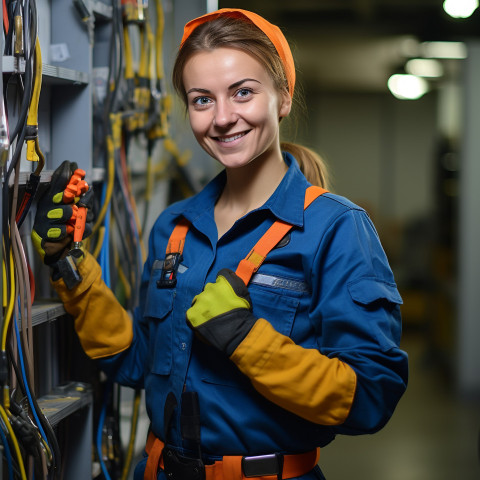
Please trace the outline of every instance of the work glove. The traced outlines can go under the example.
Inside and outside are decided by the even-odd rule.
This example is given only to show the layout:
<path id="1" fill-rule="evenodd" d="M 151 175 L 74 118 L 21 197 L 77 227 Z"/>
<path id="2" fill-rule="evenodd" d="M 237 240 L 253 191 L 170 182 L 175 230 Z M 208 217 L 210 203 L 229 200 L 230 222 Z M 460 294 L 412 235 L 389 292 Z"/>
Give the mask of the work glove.
<path id="1" fill-rule="evenodd" d="M 224 352 L 230 357 L 235 350 L 251 330 L 257 319 L 252 313 L 251 300 L 248 290 L 242 279 L 229 269 L 222 269 L 218 274 L 215 283 L 208 283 L 200 294 L 194 297 L 192 305 L 186 312 L 187 323 L 202 340 Z"/>
<path id="2" fill-rule="evenodd" d="M 75 162 L 64 161 L 53 173 L 49 187 L 39 200 L 33 228 L 31 235 L 33 244 L 45 264 L 51 266 L 66 254 L 71 247 L 73 228 L 75 221 L 75 213 L 78 205 L 87 206 L 86 224 L 83 239 L 91 235 L 93 215 L 91 211 L 93 200 L 93 191 L 91 187 L 82 196 L 68 198 L 68 194 L 64 192 L 78 166 Z"/>

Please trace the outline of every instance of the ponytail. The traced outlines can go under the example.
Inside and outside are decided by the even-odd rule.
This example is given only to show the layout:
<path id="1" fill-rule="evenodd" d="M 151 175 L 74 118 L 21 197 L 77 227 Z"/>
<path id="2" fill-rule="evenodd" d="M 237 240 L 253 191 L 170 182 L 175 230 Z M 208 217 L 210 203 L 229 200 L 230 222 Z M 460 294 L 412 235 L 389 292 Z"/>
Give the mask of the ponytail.
<path id="1" fill-rule="evenodd" d="M 289 153 L 293 155 L 297 161 L 302 172 L 308 181 L 313 185 L 322 187 L 328 189 L 329 187 L 329 177 L 327 168 L 322 158 L 314 151 L 304 146 L 289 142 L 281 142 L 281 150 Z"/>

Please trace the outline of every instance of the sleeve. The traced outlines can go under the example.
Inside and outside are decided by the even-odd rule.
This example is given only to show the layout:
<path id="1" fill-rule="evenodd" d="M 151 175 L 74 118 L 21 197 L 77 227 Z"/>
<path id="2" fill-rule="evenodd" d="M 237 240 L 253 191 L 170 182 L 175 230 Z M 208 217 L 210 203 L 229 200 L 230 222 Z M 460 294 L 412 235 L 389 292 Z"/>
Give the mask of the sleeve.
<path id="1" fill-rule="evenodd" d="M 400 305 L 401 301 L 389 265 L 374 228 L 365 211 L 349 210 L 335 220 L 323 237 L 311 265 L 312 293 L 310 319 L 316 332 L 317 349 L 303 348 L 274 330 L 266 320 L 260 319 L 231 357 L 241 371 L 249 377 L 256 389 L 271 401 L 308 420 L 319 424 L 332 426 L 336 433 L 353 434 L 372 433 L 382 428 L 391 416 L 398 401 L 405 390 L 408 376 L 407 356 L 399 347 L 401 331 Z"/>

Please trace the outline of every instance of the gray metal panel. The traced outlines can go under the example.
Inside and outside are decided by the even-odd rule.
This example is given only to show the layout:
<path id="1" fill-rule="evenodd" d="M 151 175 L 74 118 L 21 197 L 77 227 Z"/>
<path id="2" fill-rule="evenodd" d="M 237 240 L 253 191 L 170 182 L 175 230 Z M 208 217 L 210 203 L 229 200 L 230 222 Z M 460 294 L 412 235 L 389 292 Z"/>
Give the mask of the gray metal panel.
<path id="1" fill-rule="evenodd" d="M 51 103 L 51 114 L 52 142 L 51 153 L 52 163 L 47 168 L 54 170 L 63 160 L 75 161 L 82 168 L 88 172 L 91 170 L 92 144 L 92 119 L 91 90 L 90 86 L 56 86 L 52 92 Z"/>
<path id="2" fill-rule="evenodd" d="M 91 168 L 92 146 L 92 121 L 91 84 L 84 86 L 52 86 L 51 109 L 51 163 L 47 168 L 54 169 L 64 160 L 75 161 L 82 168 L 89 172 Z M 49 62 L 53 65 L 85 74 L 86 78 L 90 78 L 92 62 L 92 46 L 90 45 L 87 27 L 81 20 L 72 2 L 63 0 L 51 0 L 51 44 L 66 44 L 70 57 L 61 62 L 55 63 L 51 57 Z"/>
<path id="3" fill-rule="evenodd" d="M 462 160 L 460 174 L 460 189 L 459 272 L 459 284 L 458 297 L 459 301 L 458 348 L 458 359 L 457 370 L 458 386 L 461 393 L 467 396 L 480 394 L 480 377 L 479 373 L 480 359 L 480 350 L 477 345 L 480 337 L 480 324 L 478 317 L 480 310 L 479 280 L 480 276 L 480 256 L 479 252 L 480 238 L 480 224 L 479 220 L 480 202 L 480 191 L 478 184 L 480 177 L 480 137 L 478 133 L 480 122 L 480 96 L 479 92 L 480 78 L 480 41 L 471 41 L 468 45 L 468 57 L 465 61 L 463 92 L 464 97 L 463 106 L 465 110 L 464 118 L 462 148 Z"/>

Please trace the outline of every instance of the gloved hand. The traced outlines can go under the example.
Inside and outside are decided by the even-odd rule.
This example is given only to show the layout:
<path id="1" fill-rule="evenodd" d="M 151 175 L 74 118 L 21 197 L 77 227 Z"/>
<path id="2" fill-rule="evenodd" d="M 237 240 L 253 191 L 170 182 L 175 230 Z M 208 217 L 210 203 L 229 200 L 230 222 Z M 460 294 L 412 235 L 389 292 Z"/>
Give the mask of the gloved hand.
<path id="1" fill-rule="evenodd" d="M 64 203 L 64 191 L 77 167 L 75 162 L 64 161 L 53 173 L 49 187 L 39 200 L 37 206 L 37 210 L 31 237 L 35 248 L 46 265 L 53 265 L 69 251 L 72 240 L 71 227 L 74 221 L 72 217 L 76 208 L 75 203 L 79 203 L 77 198 L 68 201 L 71 203 Z M 88 206 L 84 238 L 90 235 L 92 231 L 92 217 L 91 208 L 93 200 L 93 191 L 91 187 L 81 198 L 81 202 Z"/>
<path id="2" fill-rule="evenodd" d="M 202 339 L 230 356 L 251 330 L 257 319 L 252 313 L 251 300 L 247 287 L 241 279 L 232 271 L 228 269 L 221 269 L 215 283 L 208 283 L 201 294 L 194 297 L 191 308 L 186 311 L 187 323 Z"/>

